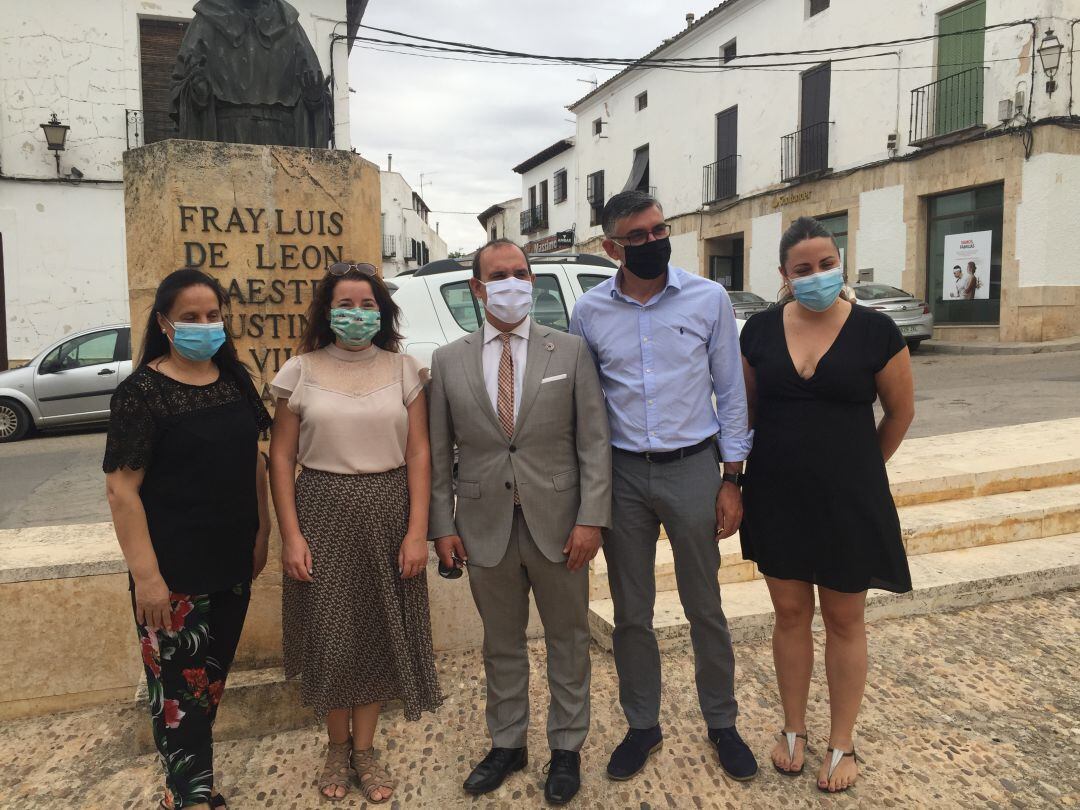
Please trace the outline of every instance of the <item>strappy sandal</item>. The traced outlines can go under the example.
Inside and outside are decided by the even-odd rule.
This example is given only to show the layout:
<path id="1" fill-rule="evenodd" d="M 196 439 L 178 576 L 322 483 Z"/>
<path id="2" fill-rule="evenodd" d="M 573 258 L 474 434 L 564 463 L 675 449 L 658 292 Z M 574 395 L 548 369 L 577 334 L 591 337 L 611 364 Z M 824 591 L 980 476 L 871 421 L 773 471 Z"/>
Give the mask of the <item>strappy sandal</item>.
<path id="1" fill-rule="evenodd" d="M 321 797 L 329 801 L 340 801 L 347 796 L 351 786 L 350 769 L 350 753 L 352 749 L 352 742 L 351 739 L 341 743 L 328 743 L 326 759 L 319 781 L 318 789 Z M 329 788 L 340 788 L 345 790 L 344 796 L 328 795 L 325 791 Z"/>
<path id="2" fill-rule="evenodd" d="M 373 794 L 376 790 L 385 791 L 393 791 L 396 787 L 396 782 L 392 779 L 387 771 L 376 762 L 376 752 L 373 747 L 365 750 L 353 749 L 352 754 L 352 766 L 359 780 L 361 789 L 366 800 L 373 804 L 380 804 L 389 800 L 393 794 L 379 799 L 373 798 Z"/>
<path id="3" fill-rule="evenodd" d="M 852 757 L 857 763 L 861 761 L 853 747 L 851 751 L 844 751 L 829 746 L 826 751 L 831 754 L 831 760 L 826 782 L 831 781 L 833 775 L 840 762 L 846 757 Z M 845 792 L 855 785 L 841 788 L 831 792 L 828 787 L 822 787 L 818 784 L 818 790 L 825 793 L 838 793 Z"/>
<path id="4" fill-rule="evenodd" d="M 804 759 L 803 763 L 798 770 L 786 770 L 782 768 L 774 762 L 773 763 L 775 770 L 782 775 L 792 777 L 798 776 L 802 774 L 805 768 L 805 754 L 811 750 L 808 744 L 808 734 L 805 732 L 799 733 L 782 729 L 776 736 L 778 740 L 786 741 L 788 748 L 789 758 L 789 762 L 794 761 L 795 748 L 799 739 L 804 740 Z"/>

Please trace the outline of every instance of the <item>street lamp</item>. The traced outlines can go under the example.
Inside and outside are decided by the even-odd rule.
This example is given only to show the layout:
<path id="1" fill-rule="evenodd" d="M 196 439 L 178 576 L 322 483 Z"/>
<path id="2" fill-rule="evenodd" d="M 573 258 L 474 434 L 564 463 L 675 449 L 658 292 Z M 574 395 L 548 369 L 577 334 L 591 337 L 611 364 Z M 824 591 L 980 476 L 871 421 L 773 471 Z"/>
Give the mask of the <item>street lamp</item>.
<path id="1" fill-rule="evenodd" d="M 68 130 L 69 126 L 61 123 L 54 112 L 48 122 L 40 125 L 44 132 L 47 142 L 48 149 L 53 151 L 55 156 L 57 168 L 57 173 L 60 174 L 60 159 L 59 152 L 64 150 Z"/>
<path id="2" fill-rule="evenodd" d="M 1038 48 L 1038 52 L 1047 81 L 1046 90 L 1049 97 L 1056 89 L 1055 79 L 1063 49 L 1062 43 L 1057 39 L 1052 28 L 1047 30 Z"/>

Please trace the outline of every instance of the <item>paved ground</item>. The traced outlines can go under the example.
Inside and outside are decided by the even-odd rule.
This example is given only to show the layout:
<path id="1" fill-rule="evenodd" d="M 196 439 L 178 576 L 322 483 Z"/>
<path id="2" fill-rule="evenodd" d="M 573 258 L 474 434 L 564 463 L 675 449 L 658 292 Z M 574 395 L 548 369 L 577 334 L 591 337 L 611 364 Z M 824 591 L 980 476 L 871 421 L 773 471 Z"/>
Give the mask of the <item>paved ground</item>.
<path id="1" fill-rule="evenodd" d="M 584 787 L 576 806 L 595 808 L 787 808 L 832 807 L 1020 808 L 1080 806 L 1080 685 L 1075 677 L 1077 630 L 1080 626 L 1080 590 L 945 614 L 888 621 L 870 627 L 871 663 L 868 688 L 857 735 L 858 750 L 865 760 L 859 785 L 849 796 L 821 796 L 809 771 L 820 762 L 828 720 L 820 634 L 810 713 L 812 753 L 802 778 L 785 778 L 764 766 L 754 782 L 739 785 L 724 778 L 706 741 L 696 705 L 691 655 L 665 654 L 664 748 L 640 776 L 627 783 L 613 784 L 600 775 L 608 753 L 624 732 L 612 659 L 594 647 L 593 718 L 591 734 L 584 750 Z M 42 810 L 65 808 L 152 808 L 158 777 L 155 757 L 128 755 L 121 732 L 128 708 L 117 706 L 4 724 L 0 738 L 0 808 Z M 401 781 L 394 808 L 482 808 L 541 807 L 544 762 L 542 658 L 534 645 L 532 758 L 528 768 L 487 799 L 466 800 L 458 785 L 486 746 L 482 708 L 482 668 L 478 653 L 441 655 L 438 666 L 449 700 L 437 715 L 409 725 L 397 714 L 385 719 L 377 744 L 386 751 L 386 762 Z M 313 784 L 324 751 L 321 730 L 312 729 L 217 744 L 218 777 L 233 808 L 320 808 Z M 764 765 L 779 718 L 769 642 L 758 642 L 737 648 L 740 728 Z M 355 793 L 342 807 L 363 807 Z"/>
<path id="2" fill-rule="evenodd" d="M 916 355 L 914 359 L 917 390 L 917 418 L 909 435 L 918 437 L 1075 416 L 1080 412 L 1080 352 L 1013 357 Z M 29 526 L 100 522 L 111 519 L 104 499 L 100 468 L 106 434 L 99 429 L 88 433 L 48 434 L 15 444 L 0 446 L 0 530 Z"/>

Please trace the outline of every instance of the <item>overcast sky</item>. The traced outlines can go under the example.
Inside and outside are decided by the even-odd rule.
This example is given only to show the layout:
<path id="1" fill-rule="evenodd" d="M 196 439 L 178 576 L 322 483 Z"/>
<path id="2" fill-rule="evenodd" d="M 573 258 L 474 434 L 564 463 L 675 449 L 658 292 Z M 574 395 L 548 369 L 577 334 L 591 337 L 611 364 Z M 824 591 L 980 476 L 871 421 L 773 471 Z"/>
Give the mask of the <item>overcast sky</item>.
<path id="1" fill-rule="evenodd" d="M 450 250 L 473 251 L 485 238 L 475 215 L 497 202 L 521 195 L 521 182 L 511 168 L 560 138 L 574 134 L 573 116 L 564 108 L 592 89 L 579 79 L 604 81 L 614 73 L 571 66 L 526 66 L 479 64 L 377 52 L 357 43 L 350 58 L 352 140 L 356 150 L 385 169 L 388 152 L 393 154 L 393 166 L 419 192 L 421 172 L 424 176 L 423 195 Z M 638 57 L 685 27 L 686 12 L 702 16 L 720 0 L 652 0 L 552 0 L 525 3 L 494 0 L 370 0 L 364 24 L 426 36 L 524 52 L 576 56 Z M 361 35 L 381 36 L 361 28 Z"/>

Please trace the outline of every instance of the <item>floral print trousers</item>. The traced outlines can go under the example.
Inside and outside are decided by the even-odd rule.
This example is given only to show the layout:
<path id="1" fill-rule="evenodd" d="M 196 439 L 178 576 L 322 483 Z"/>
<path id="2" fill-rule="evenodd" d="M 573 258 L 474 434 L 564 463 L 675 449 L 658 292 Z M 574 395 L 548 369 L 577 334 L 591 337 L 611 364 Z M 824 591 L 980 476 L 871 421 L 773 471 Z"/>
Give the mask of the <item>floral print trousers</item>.
<path id="1" fill-rule="evenodd" d="M 137 624 L 148 688 L 154 738 L 164 772 L 166 786 L 164 803 L 167 808 L 182 808 L 210 802 L 214 781 L 212 729 L 227 677 L 241 635 L 250 597 L 250 584 L 244 583 L 225 591 L 196 595 L 171 593 L 171 624 L 167 631 L 157 631 Z"/>

